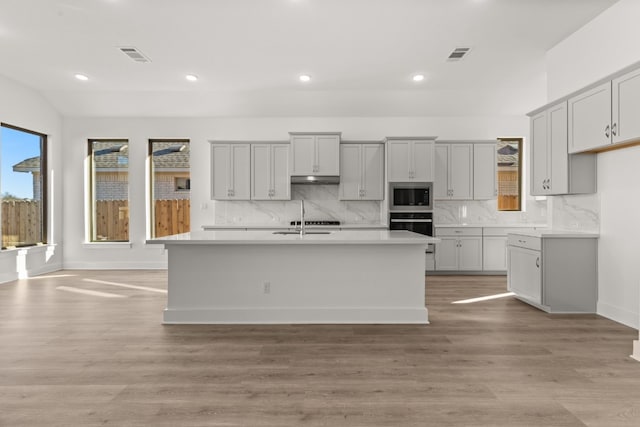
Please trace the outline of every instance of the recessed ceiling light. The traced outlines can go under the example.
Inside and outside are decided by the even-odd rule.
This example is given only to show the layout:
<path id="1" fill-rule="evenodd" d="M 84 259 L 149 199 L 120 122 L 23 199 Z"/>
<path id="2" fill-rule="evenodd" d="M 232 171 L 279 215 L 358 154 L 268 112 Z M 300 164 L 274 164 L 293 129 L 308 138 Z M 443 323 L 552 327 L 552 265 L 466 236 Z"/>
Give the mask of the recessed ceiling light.
<path id="1" fill-rule="evenodd" d="M 198 81 L 198 77 L 196 75 L 192 74 L 188 74 L 185 77 L 187 81 L 194 82 Z"/>
<path id="2" fill-rule="evenodd" d="M 425 78 L 426 77 L 422 74 L 417 74 L 413 76 L 412 79 L 415 82 L 420 82 L 424 80 Z"/>
<path id="3" fill-rule="evenodd" d="M 299 80 L 302 82 L 309 82 L 311 80 L 311 76 L 309 75 L 304 74 L 299 76 Z"/>
<path id="4" fill-rule="evenodd" d="M 89 79 L 89 77 L 83 74 L 75 74 L 75 76 L 74 76 L 77 80 L 84 81 L 88 81 Z"/>

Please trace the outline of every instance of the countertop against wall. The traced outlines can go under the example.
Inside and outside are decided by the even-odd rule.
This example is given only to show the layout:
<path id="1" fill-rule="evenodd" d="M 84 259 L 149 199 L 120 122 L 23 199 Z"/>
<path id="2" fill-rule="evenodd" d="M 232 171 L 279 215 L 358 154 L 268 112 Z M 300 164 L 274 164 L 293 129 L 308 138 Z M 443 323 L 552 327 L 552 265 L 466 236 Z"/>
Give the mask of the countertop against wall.
<path id="1" fill-rule="evenodd" d="M 435 224 L 434 226 L 437 228 L 546 228 L 548 224 L 528 223 L 461 223 L 457 224 L 453 223 L 449 223 L 445 224 Z"/>
<path id="2" fill-rule="evenodd" d="M 279 224 L 275 224 L 271 225 L 267 224 L 248 224 L 244 225 L 232 224 L 228 224 L 224 225 L 203 225 L 202 230 L 283 230 L 296 229 L 295 226 Z M 314 229 L 333 230 L 356 230 L 360 229 L 365 230 L 385 230 L 389 228 L 383 224 L 339 224 L 341 225 L 329 226 L 317 226 L 309 225 L 305 226 L 305 229 L 310 230 Z"/>

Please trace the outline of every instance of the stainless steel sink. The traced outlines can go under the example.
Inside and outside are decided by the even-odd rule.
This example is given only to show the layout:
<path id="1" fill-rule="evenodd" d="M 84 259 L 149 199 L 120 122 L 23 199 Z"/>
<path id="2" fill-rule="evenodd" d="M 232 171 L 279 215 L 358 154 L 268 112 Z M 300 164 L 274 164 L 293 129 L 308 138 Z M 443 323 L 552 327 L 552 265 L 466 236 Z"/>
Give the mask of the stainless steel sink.
<path id="1" fill-rule="evenodd" d="M 275 231 L 271 234 L 291 235 L 300 234 L 300 232 L 298 231 Z M 305 231 L 304 235 L 305 234 L 331 234 L 331 232 L 329 231 Z"/>

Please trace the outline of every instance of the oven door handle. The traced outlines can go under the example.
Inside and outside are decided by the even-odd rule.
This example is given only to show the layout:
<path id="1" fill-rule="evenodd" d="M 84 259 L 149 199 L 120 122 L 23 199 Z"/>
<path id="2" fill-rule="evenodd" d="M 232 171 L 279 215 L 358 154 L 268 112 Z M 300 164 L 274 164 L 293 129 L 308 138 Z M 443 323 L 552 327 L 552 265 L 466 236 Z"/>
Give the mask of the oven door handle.
<path id="1" fill-rule="evenodd" d="M 393 222 L 400 223 L 431 223 L 434 221 L 431 219 L 392 219 L 389 221 Z"/>

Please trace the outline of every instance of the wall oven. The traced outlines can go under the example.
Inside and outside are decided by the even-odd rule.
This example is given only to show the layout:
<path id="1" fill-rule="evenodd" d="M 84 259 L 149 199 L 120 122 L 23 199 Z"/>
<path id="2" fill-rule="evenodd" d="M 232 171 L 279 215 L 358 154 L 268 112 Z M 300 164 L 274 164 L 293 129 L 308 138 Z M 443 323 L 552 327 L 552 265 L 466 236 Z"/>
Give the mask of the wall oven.
<path id="1" fill-rule="evenodd" d="M 413 182 L 408 183 L 404 182 L 393 182 L 389 184 L 389 207 L 391 212 L 398 211 L 430 211 L 433 209 L 432 202 L 432 183 L 428 182 L 417 183 Z"/>
<path id="2" fill-rule="evenodd" d="M 433 237 L 433 216 L 432 212 L 391 212 L 390 217 L 389 230 L 406 230 Z M 425 270 L 431 271 L 435 269 L 435 247 L 432 243 L 427 246 L 425 257 Z"/>

